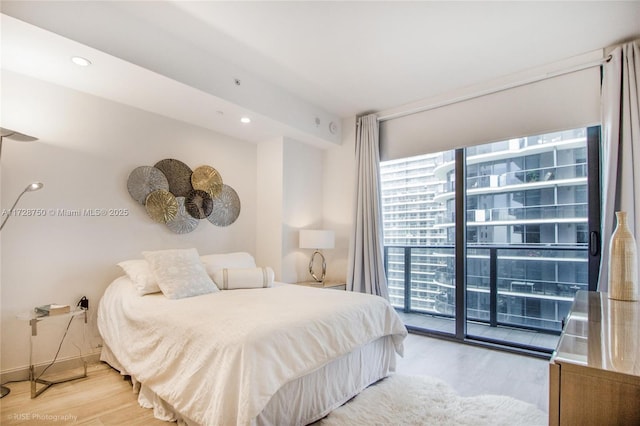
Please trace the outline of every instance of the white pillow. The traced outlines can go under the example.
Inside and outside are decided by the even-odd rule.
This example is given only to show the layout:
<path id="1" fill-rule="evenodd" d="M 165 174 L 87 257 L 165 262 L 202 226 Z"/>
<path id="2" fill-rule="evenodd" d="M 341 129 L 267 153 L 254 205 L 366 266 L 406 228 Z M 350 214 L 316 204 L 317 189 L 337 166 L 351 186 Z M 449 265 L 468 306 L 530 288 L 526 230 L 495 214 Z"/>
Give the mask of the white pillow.
<path id="1" fill-rule="evenodd" d="M 204 255 L 200 258 L 205 265 L 208 275 L 213 278 L 216 272 L 225 268 L 255 268 L 256 266 L 255 260 L 253 256 L 246 252 L 237 252 L 233 253 L 217 254 Z"/>
<path id="2" fill-rule="evenodd" d="M 240 289 L 263 288 L 272 287 L 274 280 L 274 271 L 269 267 L 262 267 L 258 268 L 224 268 L 214 273 L 214 280 L 219 289 L 224 290 Z"/>
<path id="3" fill-rule="evenodd" d="M 117 265 L 121 267 L 129 278 L 133 283 L 136 290 L 140 296 L 147 294 L 156 293 L 161 291 L 147 261 L 143 259 L 138 259 L 134 260 L 130 260 L 119 262 Z"/>
<path id="4" fill-rule="evenodd" d="M 196 249 L 184 249 L 164 250 L 142 253 L 147 260 L 160 288 L 166 297 L 173 299 L 177 299 L 215 292 L 219 290 L 208 275 Z"/>

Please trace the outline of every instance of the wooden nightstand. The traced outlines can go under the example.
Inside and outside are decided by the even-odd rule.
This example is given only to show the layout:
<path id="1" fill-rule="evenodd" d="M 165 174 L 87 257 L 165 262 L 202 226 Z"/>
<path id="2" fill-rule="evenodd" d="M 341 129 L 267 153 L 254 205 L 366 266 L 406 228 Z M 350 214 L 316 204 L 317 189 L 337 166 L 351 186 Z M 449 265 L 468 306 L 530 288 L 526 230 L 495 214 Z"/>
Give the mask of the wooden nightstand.
<path id="1" fill-rule="evenodd" d="M 342 290 L 346 290 L 346 283 L 338 281 L 326 281 L 323 283 L 312 281 L 307 281 L 303 282 L 299 282 L 295 284 L 302 285 L 312 287 L 329 289 Z"/>

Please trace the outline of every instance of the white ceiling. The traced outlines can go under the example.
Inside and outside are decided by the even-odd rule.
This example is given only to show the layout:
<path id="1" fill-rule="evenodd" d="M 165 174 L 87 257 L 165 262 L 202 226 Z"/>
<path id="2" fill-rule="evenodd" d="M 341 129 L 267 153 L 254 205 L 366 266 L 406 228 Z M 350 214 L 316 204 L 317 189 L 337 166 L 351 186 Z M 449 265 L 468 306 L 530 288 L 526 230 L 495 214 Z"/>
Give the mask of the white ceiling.
<path id="1" fill-rule="evenodd" d="M 304 140 L 339 143 L 339 137 L 327 131 L 327 123 L 368 111 L 380 111 L 474 85 L 640 37 L 640 2 L 581 1 L 561 2 L 399 2 L 331 1 L 321 2 L 222 2 L 218 1 L 66 2 L 2 1 L 1 12 L 66 38 L 49 36 L 48 52 L 54 44 L 74 40 L 105 55 L 95 66 L 115 59 L 129 64 L 118 69 L 118 80 L 126 81 L 128 73 L 150 72 L 152 83 L 161 81 L 198 98 L 196 111 L 182 106 L 176 118 L 187 121 L 192 111 L 195 124 L 214 127 L 232 135 L 255 141 L 282 134 Z M 101 78 L 92 83 L 72 78 L 62 84 L 107 97 L 109 89 Z M 121 84 L 119 101 L 151 110 L 156 102 L 141 99 L 145 91 L 138 86 L 136 96 L 127 96 L 126 84 Z M 257 116 L 257 125 L 237 133 L 236 115 L 247 112 Z M 5 57 L 6 37 L 3 23 L 3 68 L 30 74 Z M 204 115 L 202 105 L 218 113 Z M 233 85 L 234 78 L 242 80 L 242 86 Z M 177 112 L 157 111 L 174 117 Z M 136 86 L 147 80 L 138 76 Z M 147 92 L 158 91 L 158 86 L 152 86 Z M 100 90 L 87 86 L 101 84 Z"/>
<path id="2" fill-rule="evenodd" d="M 266 78 L 343 117 L 369 110 L 379 111 L 459 88 L 567 58 L 616 43 L 631 36 L 640 37 L 640 2 L 574 2 L 566 3 L 544 2 L 387 2 L 261 2 L 257 3 L 201 2 L 179 2 L 176 7 L 213 29 L 227 39 L 225 54 L 247 69 L 258 69 Z M 196 38 L 183 27 L 172 27 L 176 35 L 206 47 L 210 43 L 204 38 Z"/>

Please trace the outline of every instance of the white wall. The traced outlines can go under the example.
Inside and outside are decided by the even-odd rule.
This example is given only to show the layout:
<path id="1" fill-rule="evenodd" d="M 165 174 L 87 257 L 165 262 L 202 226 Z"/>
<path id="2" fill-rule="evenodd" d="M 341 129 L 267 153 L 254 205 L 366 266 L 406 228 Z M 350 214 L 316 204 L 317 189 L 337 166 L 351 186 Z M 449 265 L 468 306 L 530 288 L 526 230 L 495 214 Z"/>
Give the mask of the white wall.
<path id="1" fill-rule="evenodd" d="M 18 313 L 31 310 L 34 306 L 54 302 L 74 305 L 83 294 L 90 299 L 91 315 L 86 338 L 75 325 L 68 339 L 90 351 L 100 343 L 95 321 L 98 300 L 109 282 L 122 273 L 116 263 L 124 259 L 141 258 L 141 250 L 195 247 L 201 254 L 241 250 L 256 253 L 256 146 L 197 127 L 16 74 L 2 71 L 2 126 L 39 137 L 39 142 L 23 143 L 6 140 L 2 150 L 2 208 L 8 209 L 18 194 L 32 181 L 43 181 L 44 189 L 24 195 L 18 207 L 25 209 L 129 209 L 129 215 L 120 217 L 62 217 L 50 214 L 42 217 L 12 217 L 1 233 L 1 333 L 2 373 L 28 365 L 29 328 L 26 322 L 16 319 Z M 216 227 L 204 219 L 193 233 L 179 235 L 152 221 L 141 206 L 129 196 L 126 185 L 129 173 L 137 166 L 154 164 L 163 158 L 177 158 L 193 168 L 205 164 L 215 167 L 221 174 L 224 181 L 236 190 L 241 200 L 241 212 L 237 221 L 228 227 Z M 53 332 L 40 332 L 35 362 L 48 361 L 52 358 L 66 323 L 55 325 Z M 77 355 L 78 351 L 69 349 L 62 352 L 62 357 Z"/>
<path id="2" fill-rule="evenodd" d="M 327 278 L 332 281 L 345 280 L 348 268 L 347 263 L 353 219 L 353 213 L 355 186 L 355 127 L 356 119 L 353 117 L 343 120 L 342 124 L 343 134 L 341 146 L 328 148 L 324 154 L 323 190 L 323 224 L 326 229 L 331 229 L 335 230 L 336 240 L 335 249 L 324 251 L 327 262 Z"/>
<path id="3" fill-rule="evenodd" d="M 283 184 L 284 204 L 282 220 L 282 237 L 283 245 L 282 249 L 283 269 L 282 281 L 293 282 L 307 281 L 311 279 L 308 270 L 308 263 L 313 250 L 299 248 L 299 229 L 328 229 L 323 222 L 323 207 L 324 203 L 323 190 L 323 151 L 290 139 L 284 139 L 284 145 Z M 324 250 L 325 256 L 331 250 Z"/>
<path id="4" fill-rule="evenodd" d="M 260 266 L 269 266 L 273 268 L 276 280 L 281 281 L 282 261 L 282 234 L 281 230 L 283 202 L 283 144 L 281 139 L 262 142 L 257 146 L 257 209 L 258 213 L 256 224 L 256 263 Z"/>
<path id="5" fill-rule="evenodd" d="M 323 151 L 319 149 L 288 138 L 280 138 L 273 141 L 262 142 L 258 145 L 257 188 L 258 205 L 256 262 L 262 266 L 270 266 L 274 269 L 276 280 L 284 282 L 297 282 L 311 279 L 306 268 L 312 252 L 298 248 L 299 229 L 319 229 L 323 227 Z"/>

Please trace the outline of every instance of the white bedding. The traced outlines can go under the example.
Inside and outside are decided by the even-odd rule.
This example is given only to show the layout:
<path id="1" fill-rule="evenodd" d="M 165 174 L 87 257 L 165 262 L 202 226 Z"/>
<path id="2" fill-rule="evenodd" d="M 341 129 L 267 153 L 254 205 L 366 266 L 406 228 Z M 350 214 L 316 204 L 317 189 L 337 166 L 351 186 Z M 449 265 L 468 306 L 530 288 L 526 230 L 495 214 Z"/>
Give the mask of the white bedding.
<path id="1" fill-rule="evenodd" d="M 406 334 L 406 329 L 392 307 L 382 298 L 356 293 L 291 285 L 279 285 L 272 288 L 224 291 L 173 301 L 160 294 L 138 296 L 129 278 L 120 277 L 110 285 L 100 303 L 98 314 L 98 327 L 105 341 L 117 359 L 128 372 L 187 418 L 204 425 L 250 425 L 283 384 L 303 376 L 352 351 L 383 336 L 392 336 L 397 353 L 402 354 L 402 342 Z"/>

